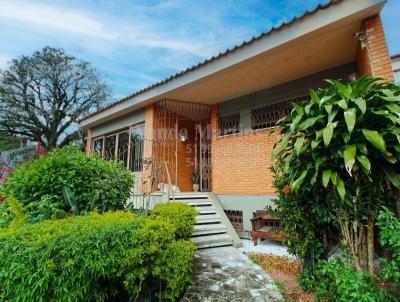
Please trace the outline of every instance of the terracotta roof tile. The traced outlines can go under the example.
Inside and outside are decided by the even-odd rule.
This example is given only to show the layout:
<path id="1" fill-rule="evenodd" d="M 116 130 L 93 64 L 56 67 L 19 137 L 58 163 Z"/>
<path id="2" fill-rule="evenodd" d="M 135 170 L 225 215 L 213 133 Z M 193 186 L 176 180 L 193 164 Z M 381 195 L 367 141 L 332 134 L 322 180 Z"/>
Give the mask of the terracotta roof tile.
<path id="1" fill-rule="evenodd" d="M 172 75 L 160 81 L 150 85 L 147 87 L 137 91 L 113 103 L 107 105 L 101 108 L 95 112 L 88 115 L 79 120 L 80 122 L 109 109 L 110 108 L 122 103 L 136 96 L 154 88 L 160 86 L 184 75 L 207 64 L 219 59 L 223 57 L 255 42 L 270 35 L 275 32 L 283 29 L 289 26 L 298 21 L 315 14 L 319 11 L 330 7 L 343 1 L 344 0 L 331 0 L 325 4 L 320 4 L 310 11 L 305 11 L 302 15 L 298 17 L 293 17 L 289 22 L 282 22 L 279 26 L 273 27 L 268 31 L 262 33 L 257 36 L 253 36 L 250 40 L 244 41 L 239 45 L 235 45 L 234 47 L 226 49 L 225 51 L 220 53 L 194 65 Z"/>

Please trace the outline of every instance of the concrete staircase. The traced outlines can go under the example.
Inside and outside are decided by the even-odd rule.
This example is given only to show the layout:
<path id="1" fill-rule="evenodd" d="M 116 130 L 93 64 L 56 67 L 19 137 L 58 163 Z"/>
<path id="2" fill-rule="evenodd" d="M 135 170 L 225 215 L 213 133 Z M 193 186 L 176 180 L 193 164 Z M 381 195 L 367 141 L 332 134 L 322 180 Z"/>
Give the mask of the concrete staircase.
<path id="1" fill-rule="evenodd" d="M 197 212 L 196 223 L 194 227 L 194 231 L 192 236 L 192 240 L 196 245 L 198 249 L 203 249 L 215 247 L 228 246 L 240 247 L 242 245 L 239 237 L 225 214 L 217 197 L 211 192 L 184 192 L 180 193 L 174 193 L 174 196 L 170 196 L 170 201 L 182 202 L 195 208 Z"/>

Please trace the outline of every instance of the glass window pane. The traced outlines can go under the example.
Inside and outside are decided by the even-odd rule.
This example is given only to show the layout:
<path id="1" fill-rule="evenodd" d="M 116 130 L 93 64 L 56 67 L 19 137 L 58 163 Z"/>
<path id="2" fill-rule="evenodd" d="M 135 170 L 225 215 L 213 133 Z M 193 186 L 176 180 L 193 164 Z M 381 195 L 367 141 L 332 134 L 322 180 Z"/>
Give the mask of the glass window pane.
<path id="1" fill-rule="evenodd" d="M 127 132 L 123 132 L 118 135 L 118 148 L 117 155 L 118 159 L 122 161 L 123 162 L 125 166 L 127 166 L 128 158 L 128 151 L 129 137 L 129 133 Z"/>
<path id="2" fill-rule="evenodd" d="M 281 118 L 289 114 L 291 110 L 291 103 L 287 102 L 273 104 L 251 109 L 251 126 L 252 130 L 256 130 L 268 128 L 276 126 L 276 122 Z"/>
<path id="3" fill-rule="evenodd" d="M 143 167 L 143 158 L 144 136 L 144 126 L 140 126 L 142 127 L 136 127 L 131 129 L 131 144 L 130 165 L 129 169 L 136 172 L 138 171 L 142 171 Z"/>
<path id="4" fill-rule="evenodd" d="M 94 140 L 93 151 L 101 156 L 102 155 L 103 147 L 103 140 L 105 139 L 101 138 L 99 138 Z"/>
<path id="5" fill-rule="evenodd" d="M 113 159 L 115 156 L 116 139 L 116 135 L 114 135 L 106 137 L 105 145 L 105 149 L 104 156 L 106 159 Z"/>
<path id="6" fill-rule="evenodd" d="M 229 115 L 219 116 L 218 119 L 218 124 L 219 136 L 223 136 L 240 133 L 240 113 L 234 113 Z"/>

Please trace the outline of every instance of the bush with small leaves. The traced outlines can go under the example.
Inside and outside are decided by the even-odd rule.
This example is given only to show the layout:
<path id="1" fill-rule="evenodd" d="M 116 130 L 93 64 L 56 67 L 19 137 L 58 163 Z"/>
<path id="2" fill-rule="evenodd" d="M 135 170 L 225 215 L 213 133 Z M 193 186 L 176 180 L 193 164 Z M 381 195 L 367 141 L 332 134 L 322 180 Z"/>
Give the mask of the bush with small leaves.
<path id="1" fill-rule="evenodd" d="M 192 235 L 193 231 L 193 226 L 195 222 L 196 212 L 194 208 L 190 206 L 177 202 L 170 202 L 168 203 L 160 204 L 155 207 L 150 216 L 154 218 L 156 217 L 167 220 L 171 223 L 177 228 L 175 233 L 177 238 L 188 238 Z"/>
<path id="2" fill-rule="evenodd" d="M 34 224 L 22 224 L 18 227 L 0 229 L 0 301 L 130 301 L 135 299 L 153 301 L 176 301 L 183 293 L 191 278 L 191 269 L 194 244 L 187 240 L 175 241 L 175 227 L 167 221 L 140 216 L 130 213 L 117 211 L 102 214 L 94 213 L 57 220 L 49 220 Z"/>

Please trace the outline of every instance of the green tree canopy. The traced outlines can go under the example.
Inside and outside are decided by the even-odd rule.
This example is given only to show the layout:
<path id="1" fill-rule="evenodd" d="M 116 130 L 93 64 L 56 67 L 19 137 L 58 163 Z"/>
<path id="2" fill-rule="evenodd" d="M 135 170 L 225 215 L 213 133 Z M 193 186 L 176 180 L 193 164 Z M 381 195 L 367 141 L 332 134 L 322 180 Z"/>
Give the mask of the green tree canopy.
<path id="1" fill-rule="evenodd" d="M 41 143 L 46 149 L 51 149 L 57 146 L 63 146 L 80 137 L 75 123 L 81 116 L 90 112 L 101 106 L 109 95 L 109 90 L 105 82 L 99 78 L 96 70 L 88 63 L 67 54 L 61 49 L 47 47 L 39 51 L 34 52 L 31 56 L 23 56 L 12 61 L 8 70 L 0 71 L 0 132 L 9 135 L 19 135 Z"/>
<path id="2" fill-rule="evenodd" d="M 345 84 L 337 80 L 329 81 L 329 88 L 310 91 L 310 100 L 302 104 L 293 104 L 294 108 L 291 114 L 280 121 L 281 131 L 273 156 L 277 161 L 274 169 L 278 175 L 284 176 L 291 188 L 291 194 L 309 196 L 310 189 L 317 189 L 320 195 L 324 197 L 327 208 L 333 209 L 338 218 L 343 236 L 349 245 L 358 270 L 366 263 L 363 259 L 373 260 L 373 232 L 374 220 L 378 210 L 383 203 L 394 207 L 393 197 L 398 193 L 400 186 L 398 176 L 400 169 L 400 87 L 395 84 L 365 77 L 361 77 L 353 82 Z M 369 262 L 369 271 L 373 270 L 373 263 Z M 363 244 L 368 242 L 368 248 Z"/>

